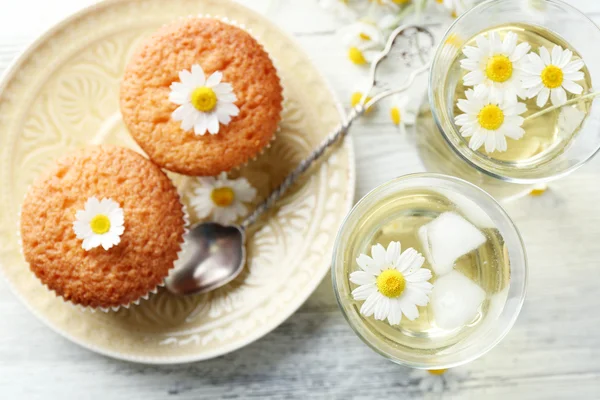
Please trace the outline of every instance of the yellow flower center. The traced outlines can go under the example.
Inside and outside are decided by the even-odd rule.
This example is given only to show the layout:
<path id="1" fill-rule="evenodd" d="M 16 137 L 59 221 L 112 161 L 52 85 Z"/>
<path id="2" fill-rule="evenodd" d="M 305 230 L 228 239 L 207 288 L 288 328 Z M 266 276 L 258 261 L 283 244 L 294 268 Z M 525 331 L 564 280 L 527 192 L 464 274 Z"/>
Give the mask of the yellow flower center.
<path id="1" fill-rule="evenodd" d="M 541 78 L 544 85 L 545 86 L 550 89 L 554 89 L 560 87 L 563 82 L 563 74 L 562 70 L 558 67 L 553 65 L 549 65 L 545 67 L 541 74 Z"/>
<path id="2" fill-rule="evenodd" d="M 110 225 L 110 220 L 107 216 L 102 214 L 98 214 L 91 219 L 90 224 L 91 229 L 94 234 L 103 234 L 107 233 L 110 229 L 111 223 Z"/>
<path id="3" fill-rule="evenodd" d="M 360 50 L 356 47 L 350 47 L 350 48 L 348 52 L 348 57 L 350 61 L 357 65 L 362 65 L 367 63 L 367 61 L 364 56 L 361 50 Z"/>
<path id="4" fill-rule="evenodd" d="M 411 2 L 411 0 L 392 0 L 393 3 L 401 5 L 403 4 L 407 4 Z"/>
<path id="5" fill-rule="evenodd" d="M 497 105 L 489 104 L 481 109 L 478 115 L 478 121 L 481 126 L 485 129 L 490 130 L 496 130 L 503 124 L 504 120 L 504 114 L 502 110 Z"/>
<path id="6" fill-rule="evenodd" d="M 227 187 L 219 187 L 221 188 L 216 188 L 212 190 L 211 195 L 211 199 L 216 206 L 222 207 L 226 207 L 230 206 L 233 202 L 235 197 L 235 193 L 231 188 Z"/>
<path id="7" fill-rule="evenodd" d="M 371 37 L 365 33 L 361 32 L 360 34 L 359 32 L 359 36 L 362 40 L 369 41 L 371 40 Z"/>
<path id="8" fill-rule="evenodd" d="M 212 111 L 215 107 L 217 103 L 217 96 L 213 89 L 205 86 L 195 88 L 191 95 L 191 104 L 198 110 L 204 112 L 208 112 Z"/>
<path id="9" fill-rule="evenodd" d="M 360 102 L 362 98 L 363 94 L 359 92 L 353 92 L 351 96 L 351 106 L 353 107 L 357 106 Z M 367 96 L 365 100 L 365 104 L 369 102 L 372 98 L 368 96 Z M 365 112 L 368 113 L 370 112 L 372 107 L 368 107 Z"/>
<path id="10" fill-rule="evenodd" d="M 513 71 L 513 65 L 507 56 L 501 55 L 496 55 L 489 58 L 486 68 L 485 72 L 487 77 L 491 80 L 495 82 L 504 82 L 511 78 Z"/>
<path id="11" fill-rule="evenodd" d="M 398 271 L 394 269 L 389 269 L 384 271 L 377 277 L 376 282 L 377 287 L 380 293 L 387 297 L 391 298 L 395 298 L 401 295 L 405 289 L 406 283 L 404 276 Z"/>
<path id="12" fill-rule="evenodd" d="M 433 375 L 438 375 L 438 376 L 443 374 L 448 371 L 446 370 L 448 369 L 438 369 L 434 370 L 428 370 L 429 373 Z"/>
<path id="13" fill-rule="evenodd" d="M 390 110 L 390 117 L 392 121 L 395 125 L 399 125 L 401 121 L 401 113 L 398 107 L 392 107 Z"/>

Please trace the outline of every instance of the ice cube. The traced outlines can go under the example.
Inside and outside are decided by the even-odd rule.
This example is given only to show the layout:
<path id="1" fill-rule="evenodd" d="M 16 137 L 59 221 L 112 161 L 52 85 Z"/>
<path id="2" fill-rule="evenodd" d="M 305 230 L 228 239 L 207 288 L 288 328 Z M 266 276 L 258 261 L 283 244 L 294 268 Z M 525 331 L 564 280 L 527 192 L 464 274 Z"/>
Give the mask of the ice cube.
<path id="1" fill-rule="evenodd" d="M 433 270 L 438 275 L 443 275 L 449 273 L 453 268 L 456 260 L 460 257 L 478 248 L 486 242 L 486 237 L 473 225 L 459 215 L 453 212 L 444 212 L 433 221 L 421 227 L 418 232 L 418 236 L 422 243 L 425 255 Z"/>
<path id="2" fill-rule="evenodd" d="M 435 281 L 431 294 L 431 307 L 433 311 L 433 316 L 438 327 L 450 330 L 461 327 L 471 322 L 477 315 L 478 310 L 485 298 L 485 293 L 482 288 L 460 272 L 454 270 Z"/>
<path id="3" fill-rule="evenodd" d="M 474 201 L 460 194 L 450 190 L 436 189 L 455 205 L 458 210 L 464 215 L 467 220 L 478 227 L 479 229 L 486 228 L 495 228 L 496 226 L 487 213 Z"/>

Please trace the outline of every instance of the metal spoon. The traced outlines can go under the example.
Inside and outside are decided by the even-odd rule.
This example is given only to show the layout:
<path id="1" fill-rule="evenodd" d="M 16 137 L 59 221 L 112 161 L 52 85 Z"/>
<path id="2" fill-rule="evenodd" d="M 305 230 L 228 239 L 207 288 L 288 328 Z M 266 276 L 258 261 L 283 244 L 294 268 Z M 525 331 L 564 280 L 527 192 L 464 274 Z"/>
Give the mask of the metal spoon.
<path id="1" fill-rule="evenodd" d="M 174 269 L 166 280 L 166 288 L 174 294 L 187 295 L 205 293 L 223 286 L 235 279 L 243 269 L 246 261 L 245 234 L 248 227 L 252 224 L 282 196 L 314 162 L 322 156 L 325 151 L 348 133 L 348 129 L 354 120 L 375 104 L 384 98 L 407 90 L 412 84 L 416 77 L 429 69 L 429 62 L 425 60 L 424 53 L 429 53 L 434 43 L 433 36 L 429 30 L 421 26 L 413 25 L 399 26 L 390 36 L 385 48 L 371 64 L 370 75 L 370 87 L 365 92 L 360 102 L 350 111 L 346 121 L 342 123 L 305 159 L 295 168 L 273 192 L 239 225 L 226 226 L 212 222 L 197 223 L 186 236 L 184 249 Z M 367 101 L 368 95 L 380 83 L 376 78 L 377 69 L 381 61 L 391 53 L 392 47 L 399 38 L 408 39 L 411 52 L 403 51 L 401 55 L 405 64 L 408 59 L 418 56 L 422 65 L 410 73 L 403 86 L 393 89 L 383 89 Z M 418 36 L 425 36 L 427 42 L 423 47 Z"/>

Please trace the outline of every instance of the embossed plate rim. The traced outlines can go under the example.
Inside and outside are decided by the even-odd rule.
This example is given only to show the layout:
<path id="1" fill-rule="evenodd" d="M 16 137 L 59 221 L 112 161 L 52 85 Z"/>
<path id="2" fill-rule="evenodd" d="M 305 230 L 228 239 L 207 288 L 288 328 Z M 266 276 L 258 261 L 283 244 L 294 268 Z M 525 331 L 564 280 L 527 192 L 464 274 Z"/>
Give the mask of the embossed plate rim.
<path id="1" fill-rule="evenodd" d="M 322 281 L 330 269 L 328 260 L 320 273 L 316 274 L 310 283 L 305 286 L 306 290 L 291 301 L 287 303 L 287 310 L 271 323 L 249 335 L 243 341 L 222 346 L 216 350 L 188 356 L 158 357 L 153 356 L 145 357 L 100 347 L 73 336 L 69 332 L 54 325 L 42 312 L 38 312 L 29 302 L 25 294 L 21 292 L 7 275 L 1 262 L 0 265 L 0 274 L 8 284 L 10 289 L 29 311 L 53 331 L 70 341 L 86 349 L 105 356 L 126 361 L 148 364 L 180 364 L 201 361 L 224 355 L 244 347 L 254 342 L 269 333 L 290 317 L 308 298 Z M 132 2 L 136 0 L 104 0 L 86 7 L 73 13 L 50 27 L 28 45 L 10 64 L 0 77 L 0 92 L 4 90 L 15 75 L 19 67 L 31 57 L 39 47 L 55 34 L 80 18 L 119 3 Z M 354 151 L 351 137 L 346 137 L 343 146 L 347 152 L 348 160 L 347 179 L 348 189 L 345 207 L 348 212 L 354 203 L 356 176 Z M 324 90 L 328 92 L 335 104 L 339 114 L 340 121 L 347 119 L 344 109 L 337 96 L 324 76 L 313 64 L 316 74 L 325 84 Z M 305 53 L 295 38 L 284 31 L 275 24 L 272 24 L 274 29 L 296 45 L 295 51 Z M 236 6 L 261 20 L 268 18 L 237 3 Z"/>

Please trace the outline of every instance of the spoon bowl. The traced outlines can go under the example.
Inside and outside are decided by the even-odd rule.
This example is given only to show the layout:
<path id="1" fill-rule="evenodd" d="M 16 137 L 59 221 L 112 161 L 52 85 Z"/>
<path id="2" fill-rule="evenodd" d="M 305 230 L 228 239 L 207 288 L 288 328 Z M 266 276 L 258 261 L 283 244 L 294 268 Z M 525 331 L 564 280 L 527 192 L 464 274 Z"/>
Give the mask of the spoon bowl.
<path id="1" fill-rule="evenodd" d="M 245 230 L 238 226 L 226 226 L 212 222 L 196 224 L 187 234 L 185 238 L 185 244 L 175 267 L 165 281 L 167 289 L 174 294 L 183 295 L 199 294 L 211 291 L 228 283 L 237 277 L 244 267 L 246 258 L 245 245 Z"/>

